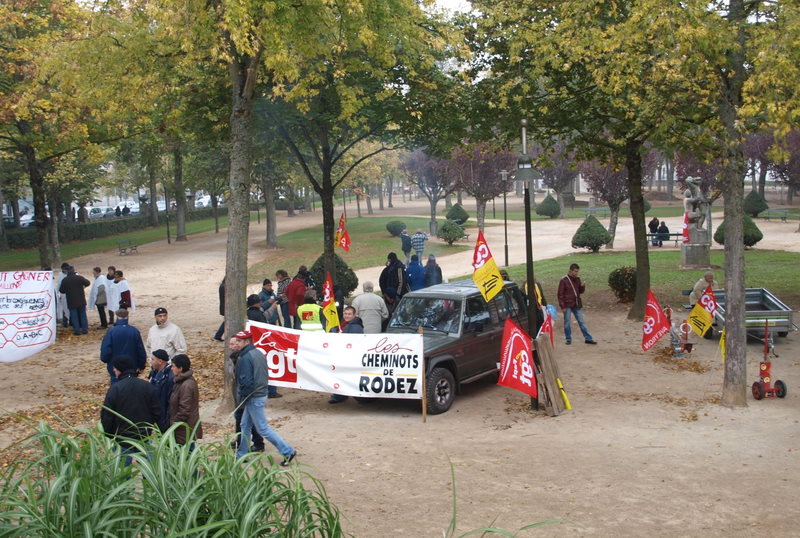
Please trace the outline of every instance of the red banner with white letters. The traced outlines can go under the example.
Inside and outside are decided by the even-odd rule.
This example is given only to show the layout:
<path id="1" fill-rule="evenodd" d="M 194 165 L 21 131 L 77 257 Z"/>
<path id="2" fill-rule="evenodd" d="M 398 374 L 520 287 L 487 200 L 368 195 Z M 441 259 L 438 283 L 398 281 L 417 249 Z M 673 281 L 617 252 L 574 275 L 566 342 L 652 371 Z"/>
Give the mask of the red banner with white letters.
<path id="1" fill-rule="evenodd" d="M 670 329 L 670 325 L 659 302 L 651 290 L 648 290 L 648 294 L 644 320 L 643 325 L 642 348 L 645 352 L 651 349 Z"/>
<path id="2" fill-rule="evenodd" d="M 534 372 L 532 342 L 530 336 L 508 317 L 505 323 L 501 353 L 500 373 L 498 381 L 498 385 L 506 386 L 522 392 L 533 398 L 537 398 L 538 390 Z"/>

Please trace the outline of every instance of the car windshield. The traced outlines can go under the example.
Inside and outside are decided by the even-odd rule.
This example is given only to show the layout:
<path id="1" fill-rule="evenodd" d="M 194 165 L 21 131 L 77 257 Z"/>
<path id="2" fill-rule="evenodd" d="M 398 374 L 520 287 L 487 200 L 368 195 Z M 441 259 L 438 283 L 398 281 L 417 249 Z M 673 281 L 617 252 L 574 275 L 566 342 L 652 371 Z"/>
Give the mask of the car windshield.
<path id="1" fill-rule="evenodd" d="M 460 321 L 462 304 L 460 300 L 420 297 L 405 297 L 399 304 L 388 327 L 393 328 L 403 328 L 416 330 L 421 326 L 427 329 L 450 333 L 458 333 L 460 329 Z"/>

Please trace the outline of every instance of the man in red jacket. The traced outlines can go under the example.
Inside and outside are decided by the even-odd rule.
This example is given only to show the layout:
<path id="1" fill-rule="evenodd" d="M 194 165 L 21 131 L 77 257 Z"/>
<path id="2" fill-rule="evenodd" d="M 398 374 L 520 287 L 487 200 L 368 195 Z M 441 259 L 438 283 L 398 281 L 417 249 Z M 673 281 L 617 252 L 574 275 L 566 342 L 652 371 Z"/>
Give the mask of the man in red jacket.
<path id="1" fill-rule="evenodd" d="M 586 326 L 582 310 L 582 302 L 580 295 L 584 293 L 585 289 L 585 285 L 578 276 L 580 267 L 573 262 L 570 266 L 568 274 L 563 277 L 559 283 L 558 291 L 557 295 L 559 304 L 564 313 L 564 328 L 566 343 L 567 345 L 571 344 L 571 314 L 574 314 L 580 329 L 585 339 L 586 344 L 596 344 Z"/>
<path id="2" fill-rule="evenodd" d="M 293 319 L 293 329 L 301 329 L 301 321 L 297 313 L 297 308 L 305 303 L 306 284 L 306 280 L 309 276 L 305 266 L 301 266 L 297 274 L 288 285 L 286 291 L 286 296 L 288 300 L 289 310 L 289 314 Z"/>

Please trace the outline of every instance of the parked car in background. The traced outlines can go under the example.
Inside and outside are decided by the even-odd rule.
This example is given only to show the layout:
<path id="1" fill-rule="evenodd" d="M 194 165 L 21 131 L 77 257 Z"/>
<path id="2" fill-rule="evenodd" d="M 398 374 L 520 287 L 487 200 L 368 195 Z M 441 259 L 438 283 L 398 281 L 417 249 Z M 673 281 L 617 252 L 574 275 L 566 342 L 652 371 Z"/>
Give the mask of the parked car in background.
<path id="1" fill-rule="evenodd" d="M 20 216 L 20 228 L 34 227 L 36 225 L 34 215 L 31 213 Z M 13 223 L 13 217 L 12 220 Z"/>
<path id="2" fill-rule="evenodd" d="M 422 327 L 424 347 L 426 380 L 426 394 L 428 413 L 435 414 L 446 412 L 452 405 L 456 392 L 460 391 L 461 385 L 498 373 L 505 319 L 509 317 L 524 327 L 527 321 L 525 297 L 514 282 L 505 282 L 503 290 L 487 303 L 472 279 L 440 284 L 405 294 L 390 318 L 386 333 L 417 333 Z"/>
<path id="3" fill-rule="evenodd" d="M 88 218 L 91 220 L 97 219 L 101 219 L 110 211 L 111 215 L 115 214 L 114 213 L 114 208 L 107 206 L 93 206 L 87 208 L 88 212 Z"/>

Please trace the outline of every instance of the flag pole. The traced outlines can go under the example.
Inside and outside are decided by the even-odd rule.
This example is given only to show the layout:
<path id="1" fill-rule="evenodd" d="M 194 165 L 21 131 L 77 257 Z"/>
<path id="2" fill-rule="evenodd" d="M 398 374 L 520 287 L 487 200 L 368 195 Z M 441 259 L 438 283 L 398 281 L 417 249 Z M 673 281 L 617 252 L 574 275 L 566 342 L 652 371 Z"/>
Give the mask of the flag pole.
<path id="1" fill-rule="evenodd" d="M 426 370 L 427 370 L 423 357 L 423 364 L 422 387 L 422 409 L 423 423 L 427 423 L 427 393 Z M 423 335 L 423 326 L 418 326 L 418 334 Z"/>
<path id="2" fill-rule="evenodd" d="M 528 333 L 533 340 L 535 333 L 536 312 L 535 312 L 536 294 L 533 263 L 532 236 L 530 210 L 530 200 L 529 187 L 527 184 L 524 189 L 525 237 L 526 235 L 526 278 L 528 294 L 528 310 L 527 314 L 528 318 Z M 531 398 L 531 409 L 538 412 L 539 407 L 537 398 Z M 534 351 L 534 361 L 538 362 L 537 354 Z"/>

